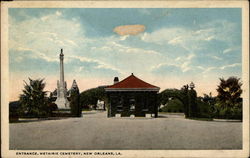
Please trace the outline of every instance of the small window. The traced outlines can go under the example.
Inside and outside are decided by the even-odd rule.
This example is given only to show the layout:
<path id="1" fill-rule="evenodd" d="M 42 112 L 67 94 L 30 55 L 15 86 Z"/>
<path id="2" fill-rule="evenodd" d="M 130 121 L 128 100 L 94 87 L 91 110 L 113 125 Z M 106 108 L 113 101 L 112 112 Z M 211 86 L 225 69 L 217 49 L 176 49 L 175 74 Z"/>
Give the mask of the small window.
<path id="1" fill-rule="evenodd" d="M 131 111 L 135 110 L 135 105 L 133 104 L 130 105 L 130 109 Z"/>
<path id="2" fill-rule="evenodd" d="M 121 98 L 123 97 L 119 98 L 117 107 L 117 111 L 123 111 L 123 98 Z"/>
<path id="3" fill-rule="evenodd" d="M 130 106 L 130 110 L 133 111 L 135 110 L 135 100 L 136 99 L 132 98 L 129 100 Z"/>

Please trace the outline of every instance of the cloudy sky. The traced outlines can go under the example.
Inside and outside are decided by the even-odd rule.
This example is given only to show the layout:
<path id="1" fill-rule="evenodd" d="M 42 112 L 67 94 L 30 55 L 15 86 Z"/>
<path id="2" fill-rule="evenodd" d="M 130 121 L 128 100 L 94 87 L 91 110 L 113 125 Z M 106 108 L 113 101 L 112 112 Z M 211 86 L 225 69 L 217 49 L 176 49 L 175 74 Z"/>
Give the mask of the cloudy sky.
<path id="1" fill-rule="evenodd" d="M 46 90 L 53 91 L 56 87 L 56 83 L 59 78 L 59 57 L 60 49 L 63 48 L 65 56 L 64 60 L 65 64 L 65 78 L 70 89 L 73 79 L 76 79 L 81 91 L 101 85 L 107 85 L 112 84 L 114 76 L 118 76 L 120 80 L 125 78 L 132 73 L 145 81 L 160 87 L 162 91 L 166 88 L 180 88 L 184 85 L 194 81 L 198 95 L 211 92 L 216 96 L 216 88 L 219 83 L 219 78 L 233 76 L 241 77 L 242 72 L 241 67 L 241 9 L 235 8 L 209 8 L 211 9 L 185 8 L 174 9 L 166 8 L 157 8 L 153 9 L 147 8 L 134 9 L 124 8 L 113 8 L 63 9 L 57 8 L 53 9 L 11 8 L 9 11 L 9 60 L 10 82 L 10 100 L 16 100 L 23 87 L 23 80 L 27 81 L 29 76 L 33 79 L 41 78 L 45 78 L 46 85 Z"/>

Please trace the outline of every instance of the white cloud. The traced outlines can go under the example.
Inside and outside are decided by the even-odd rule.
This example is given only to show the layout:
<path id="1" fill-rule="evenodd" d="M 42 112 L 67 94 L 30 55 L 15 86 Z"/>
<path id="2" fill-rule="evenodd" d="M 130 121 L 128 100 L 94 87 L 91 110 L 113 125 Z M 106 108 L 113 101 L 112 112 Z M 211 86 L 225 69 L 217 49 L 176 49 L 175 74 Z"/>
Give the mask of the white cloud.
<path id="1" fill-rule="evenodd" d="M 232 41 L 234 40 L 233 35 L 235 31 L 235 24 L 227 21 L 213 21 L 199 26 L 199 29 L 196 30 L 183 27 L 170 27 L 162 28 L 151 33 L 146 33 L 146 32 L 142 35 L 141 36 L 141 40 L 146 42 L 153 43 L 161 45 L 165 45 L 169 44 L 170 45 L 183 47 L 183 48 L 192 53 L 198 50 L 204 49 L 204 46 L 206 46 L 208 41 L 209 42 L 215 40 L 221 41 L 225 42 L 229 44 L 233 44 Z M 226 49 L 224 53 L 230 51 Z"/>
<path id="2" fill-rule="evenodd" d="M 191 62 L 191 60 L 197 55 L 193 54 L 188 54 L 190 55 L 179 57 L 178 57 L 173 61 L 177 61 L 176 62 L 168 63 L 161 63 L 155 66 L 153 66 L 152 65 L 151 70 L 155 70 L 160 68 L 164 66 L 173 66 L 179 68 L 182 72 L 186 72 L 192 69 Z"/>
<path id="3" fill-rule="evenodd" d="M 99 60 L 85 57 L 81 56 L 80 56 L 71 55 L 67 57 L 70 58 L 67 60 L 77 59 L 81 61 L 82 62 L 96 63 L 97 65 L 94 67 L 97 69 L 107 69 L 119 72 L 119 73 L 123 74 L 123 71 L 119 69 L 114 66 Z M 83 69 L 82 67 L 81 70 Z"/>
<path id="4" fill-rule="evenodd" d="M 179 36 L 173 39 L 168 41 L 168 45 L 169 44 L 175 45 L 182 42 L 181 36 Z"/>
<path id="5" fill-rule="evenodd" d="M 41 17 L 41 19 L 43 22 L 47 20 L 50 16 L 45 16 Z"/>
<path id="6" fill-rule="evenodd" d="M 185 72 L 191 69 L 192 68 L 191 63 L 192 59 L 197 56 L 193 53 L 191 53 L 185 56 L 180 56 L 174 59 L 174 61 L 177 61 L 174 63 L 173 64 L 178 67 L 183 71 L 181 72 Z"/>
<path id="7" fill-rule="evenodd" d="M 99 49 L 103 50 L 108 51 L 114 50 L 110 47 L 106 46 L 103 46 Z M 95 48 L 97 47 L 93 48 L 93 49 L 97 49 Z"/>
<path id="8" fill-rule="evenodd" d="M 123 35 L 125 36 L 121 36 L 120 39 L 122 41 L 126 40 L 129 36 L 130 35 Z"/>
<path id="9" fill-rule="evenodd" d="M 205 70 L 205 68 L 201 66 L 197 66 L 195 67 L 201 70 Z"/>
<path id="10" fill-rule="evenodd" d="M 180 42 L 180 39 L 186 34 L 186 30 L 182 28 L 164 28 L 155 31 L 151 33 L 144 33 L 141 37 L 142 40 L 146 42 L 161 44 L 167 44 L 168 42 L 172 44 L 173 43 L 174 45 L 177 41 Z"/>
<path id="11" fill-rule="evenodd" d="M 82 66 L 78 66 L 80 67 L 76 68 L 76 72 L 80 73 L 80 71 L 81 73 L 83 69 L 84 71 L 84 67 Z"/>
<path id="12" fill-rule="evenodd" d="M 34 58 L 40 58 L 45 60 L 49 62 L 53 62 L 58 60 L 58 55 L 60 51 L 60 48 L 63 48 L 66 55 L 75 54 L 75 50 L 79 47 L 79 45 L 83 46 L 82 42 L 84 38 L 84 42 L 86 43 L 90 40 L 85 37 L 83 28 L 80 28 L 80 22 L 76 21 L 65 19 L 61 16 L 63 14 L 57 10 L 55 13 L 49 14 L 40 18 L 28 18 L 22 21 L 15 21 L 14 17 L 10 17 L 10 35 L 9 46 L 10 50 L 25 51 L 31 51 L 32 55 L 28 56 Z"/>
<path id="13" fill-rule="evenodd" d="M 103 49 L 110 51 L 112 50 L 113 51 L 127 54 L 128 52 L 128 54 L 132 53 L 133 54 L 143 54 L 156 55 L 160 55 L 160 53 L 154 50 L 147 50 L 142 48 L 138 48 L 129 46 L 126 46 L 117 42 L 116 40 L 115 40 L 107 42 L 103 47 L 99 48 L 103 50 L 105 50 Z"/>
<path id="14" fill-rule="evenodd" d="M 75 44 L 77 43 L 72 40 L 70 40 L 66 39 L 65 41 L 73 46 L 78 46 L 78 44 Z"/>
<path id="15" fill-rule="evenodd" d="M 175 61 L 180 61 L 182 58 L 180 56 L 176 58 Z"/>
<path id="16" fill-rule="evenodd" d="M 210 36 L 204 39 L 206 41 L 210 41 L 214 39 L 215 37 L 214 36 Z"/>
<path id="17" fill-rule="evenodd" d="M 205 74 L 213 70 L 218 69 L 215 67 L 210 67 L 204 68 L 202 67 L 203 72 L 201 73 Z M 198 68 L 202 68 L 200 67 L 202 66 L 198 67 Z"/>
<path id="18" fill-rule="evenodd" d="M 29 48 L 17 47 L 17 49 L 15 50 L 22 51 L 31 51 L 33 50 Z"/>
<path id="19" fill-rule="evenodd" d="M 223 59 L 217 56 L 209 56 L 212 58 L 217 60 L 221 60 Z"/>
<path id="20" fill-rule="evenodd" d="M 152 66 L 151 69 L 151 70 L 155 70 L 158 69 L 163 66 L 169 65 L 171 64 L 164 63 L 160 63 L 160 64 Z M 176 65 L 172 65 L 170 66 L 174 66 Z"/>
<path id="21" fill-rule="evenodd" d="M 58 11 L 56 11 L 56 15 L 59 16 L 63 15 L 62 14 L 62 12 Z"/>
<path id="22" fill-rule="evenodd" d="M 192 33 L 195 35 L 202 35 L 211 33 L 215 30 L 212 28 L 204 28 L 197 30 Z"/>
<path id="23" fill-rule="evenodd" d="M 94 59 L 89 58 L 81 56 L 71 55 L 69 55 L 68 58 L 69 60 L 74 59 L 78 59 L 83 62 L 98 62 L 96 63 L 100 62 Z"/>
<path id="24" fill-rule="evenodd" d="M 153 50 L 147 50 L 140 48 L 130 48 L 132 47 L 128 48 L 128 49 L 124 51 L 122 49 L 122 52 L 131 53 L 139 53 L 148 54 L 152 54 L 159 55 L 159 53 Z"/>
<path id="25" fill-rule="evenodd" d="M 202 70 L 203 75 L 204 74 L 209 72 L 213 70 L 223 70 L 229 68 L 238 67 L 236 66 L 241 66 L 241 63 L 233 63 L 235 64 L 231 64 L 219 67 L 213 67 L 215 66 L 204 68 L 206 67 L 200 66 L 195 67 L 199 69 Z"/>
<path id="26" fill-rule="evenodd" d="M 237 29 L 236 24 L 225 20 L 214 20 L 216 21 L 212 21 L 205 24 L 201 25 L 201 27 L 206 28 L 210 28 L 212 31 L 213 38 L 217 40 L 222 41 L 228 42 L 232 45 L 234 40 L 233 35 Z"/>
<path id="27" fill-rule="evenodd" d="M 196 56 L 193 52 L 191 55 L 190 53 L 187 57 L 188 60 L 194 59 L 193 58 Z"/>
<path id="28" fill-rule="evenodd" d="M 223 70 L 225 70 L 223 69 L 230 68 L 240 66 L 241 66 L 241 63 L 233 63 L 235 64 L 226 65 L 219 68 Z"/>
<path id="29" fill-rule="evenodd" d="M 226 54 L 231 52 L 235 49 L 229 48 L 224 50 L 223 49 L 223 54 Z"/>

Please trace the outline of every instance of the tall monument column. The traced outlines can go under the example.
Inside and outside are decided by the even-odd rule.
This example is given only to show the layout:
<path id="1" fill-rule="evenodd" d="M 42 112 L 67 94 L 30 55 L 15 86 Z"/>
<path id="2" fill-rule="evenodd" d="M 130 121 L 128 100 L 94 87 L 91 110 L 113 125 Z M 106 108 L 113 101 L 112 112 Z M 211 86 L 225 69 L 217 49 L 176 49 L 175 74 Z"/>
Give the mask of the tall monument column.
<path id="1" fill-rule="evenodd" d="M 65 81 L 64 80 L 64 69 L 63 60 L 64 58 L 63 49 L 61 49 L 61 52 L 59 56 L 60 62 L 60 81 L 57 81 L 57 98 L 55 104 L 57 104 L 58 109 L 67 109 L 71 108 L 69 106 L 69 101 L 67 99 L 67 86 Z"/>
<path id="2" fill-rule="evenodd" d="M 64 58 L 63 49 L 61 49 L 60 58 L 59 56 L 60 62 L 60 83 L 63 83 L 64 85 L 64 69 L 63 60 Z"/>

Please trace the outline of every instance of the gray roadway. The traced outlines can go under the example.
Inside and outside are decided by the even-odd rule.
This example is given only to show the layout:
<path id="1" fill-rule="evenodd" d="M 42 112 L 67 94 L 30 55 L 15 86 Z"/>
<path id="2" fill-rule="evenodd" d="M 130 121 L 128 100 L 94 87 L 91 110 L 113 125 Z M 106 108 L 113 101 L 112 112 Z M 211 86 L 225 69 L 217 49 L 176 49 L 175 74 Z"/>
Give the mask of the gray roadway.
<path id="1" fill-rule="evenodd" d="M 81 150 L 100 149 L 133 149 L 137 150 L 144 149 L 242 149 L 242 123 L 240 122 L 201 121 L 185 119 L 182 115 L 160 115 L 160 118 L 147 119 L 147 118 L 106 118 L 106 112 L 88 112 L 81 118 L 69 118 L 58 120 L 50 120 L 21 123 L 10 123 L 10 149 L 25 149 L 64 150 L 72 150 L 77 149 Z"/>

